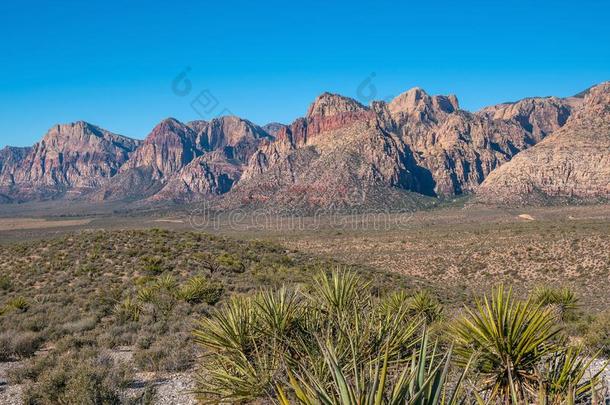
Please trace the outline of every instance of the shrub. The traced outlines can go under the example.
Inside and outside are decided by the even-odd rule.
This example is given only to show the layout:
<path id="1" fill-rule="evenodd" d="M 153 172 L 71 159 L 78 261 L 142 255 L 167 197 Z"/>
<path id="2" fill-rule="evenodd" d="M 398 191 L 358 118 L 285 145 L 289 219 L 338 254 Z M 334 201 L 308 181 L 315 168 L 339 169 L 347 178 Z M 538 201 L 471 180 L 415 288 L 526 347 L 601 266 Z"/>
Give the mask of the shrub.
<path id="1" fill-rule="evenodd" d="M 24 402 L 30 404 L 40 404 L 57 403 L 73 405 L 88 404 L 118 404 L 122 403 L 121 391 L 131 379 L 129 370 L 124 367 L 117 366 L 110 358 L 93 351 L 84 352 L 69 352 L 60 356 L 50 355 L 39 367 L 30 370 L 33 383 L 27 384 L 24 393 Z"/>
<path id="2" fill-rule="evenodd" d="M 165 269 L 164 262 L 162 258 L 157 256 L 153 257 L 149 256 L 145 256 L 140 259 L 143 265 L 144 271 L 153 275 L 157 275 L 162 273 Z"/>
<path id="3" fill-rule="evenodd" d="M 11 280 L 8 276 L 4 275 L 0 275 L 0 290 L 9 291 L 13 286 L 13 284 Z"/>
<path id="4" fill-rule="evenodd" d="M 32 332 L 20 332 L 13 338 L 12 349 L 14 354 L 17 358 L 32 357 L 35 353 L 40 347 L 42 343 L 42 340 L 39 334 Z"/>
<path id="5" fill-rule="evenodd" d="M 6 331 L 0 335 L 0 361 L 7 361 L 15 359 L 19 359 L 33 356 L 40 347 L 42 343 L 42 340 L 39 334 L 32 332 L 28 332 Z"/>
<path id="6" fill-rule="evenodd" d="M 245 271 L 245 266 L 241 260 L 235 256 L 229 253 L 225 252 L 218 256 L 215 260 L 220 266 L 230 271 L 241 273 Z"/>
<path id="7" fill-rule="evenodd" d="M 610 356 L 610 310 L 606 310 L 596 315 L 593 321 L 589 326 L 584 338 L 585 343 L 589 347 L 599 351 L 606 356 Z"/>
<path id="8" fill-rule="evenodd" d="M 137 366 L 141 369 L 149 371 L 164 371 L 177 372 L 187 370 L 192 366 L 195 356 L 191 341 L 185 334 L 176 334 L 171 336 L 159 338 L 150 345 L 147 341 L 144 345 L 149 347 L 138 348 L 134 354 L 134 360 Z"/>

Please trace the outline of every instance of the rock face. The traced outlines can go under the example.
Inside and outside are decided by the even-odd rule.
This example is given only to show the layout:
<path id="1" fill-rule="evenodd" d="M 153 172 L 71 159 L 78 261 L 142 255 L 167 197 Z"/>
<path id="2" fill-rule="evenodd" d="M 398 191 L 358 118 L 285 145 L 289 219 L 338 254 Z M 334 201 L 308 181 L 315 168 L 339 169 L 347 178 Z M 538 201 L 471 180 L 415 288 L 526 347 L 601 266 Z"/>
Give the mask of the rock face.
<path id="1" fill-rule="evenodd" d="M 512 112 L 496 113 L 504 110 L 504 105 L 492 107 L 474 114 L 459 109 L 456 96 L 430 96 L 417 87 L 399 96 L 386 106 L 380 105 L 380 111 L 387 107 L 389 118 L 385 120 L 387 128 L 400 134 L 401 138 L 413 151 L 416 164 L 429 173 L 429 183 L 425 193 L 440 196 L 450 196 L 473 192 L 478 186 L 495 168 L 511 159 L 514 155 L 536 143 L 550 132 L 565 123 L 565 118 L 572 110 L 572 103 L 558 99 L 535 99 L 523 100 L 512 105 Z M 536 126 L 530 125 L 530 121 L 536 122 Z M 544 127 L 544 132 L 538 129 Z"/>
<path id="2" fill-rule="evenodd" d="M 4 168 L 0 186 L 19 199 L 29 199 L 33 196 L 52 197 L 69 191 L 76 192 L 84 192 L 98 187 L 117 173 L 119 169 L 129 158 L 140 142 L 117 134 L 115 134 L 85 122 L 80 121 L 75 123 L 55 126 L 49 130 L 42 140 L 31 148 L 22 152 L 17 162 L 10 169 Z"/>
<path id="3" fill-rule="evenodd" d="M 123 173 L 136 169 L 150 169 L 152 175 L 151 180 L 162 180 L 178 171 L 201 153 L 197 140 L 197 133 L 190 127 L 172 118 L 169 118 L 164 120 L 155 127 L 135 152 L 130 160 L 121 168 L 121 172 Z"/>
<path id="4" fill-rule="evenodd" d="M 527 149 L 564 124 L 579 101 L 553 98 L 528 99 L 509 105 L 495 106 L 474 114 L 459 109 L 456 96 L 431 96 L 421 89 L 415 88 L 400 95 L 389 103 L 377 102 L 367 108 L 354 100 L 325 92 L 311 104 L 305 117 L 278 131 L 276 142 L 264 143 L 252 157 L 240 181 L 234 189 L 234 204 L 268 203 L 292 205 L 349 205 L 365 202 L 368 192 L 374 200 L 380 194 L 390 194 L 399 191 L 408 191 L 430 196 L 450 196 L 473 192 L 492 171 L 521 151 Z"/>
<path id="5" fill-rule="evenodd" d="M 535 196 L 541 201 L 553 197 L 590 199 L 608 196 L 608 169 L 609 86 L 606 82 L 572 98 L 541 97 L 500 104 L 472 113 L 460 109 L 457 97 L 453 95 L 430 95 L 420 88 L 413 88 L 389 102 L 373 102 L 369 107 L 338 94 L 324 93 L 312 102 L 305 115 L 289 125 L 274 123 L 261 127 L 236 116 L 184 123 L 170 117 L 159 123 L 143 141 L 132 140 L 83 122 L 56 126 L 33 148 L 6 148 L 0 152 L 0 202 L 26 201 L 31 199 L 67 196 L 103 201 L 108 200 L 159 202 L 188 202 L 211 198 L 220 207 L 268 205 L 278 207 L 345 207 L 379 205 L 393 208 L 429 202 L 438 197 L 450 197 L 477 192 L 480 199 L 490 201 L 527 202 Z"/>
<path id="6" fill-rule="evenodd" d="M 274 123 L 269 123 L 263 126 L 262 127 L 262 128 L 265 132 L 273 137 L 277 136 L 279 132 L 287 127 L 287 125 L 279 123 L 273 122 Z"/>
<path id="7" fill-rule="evenodd" d="M 25 157 L 31 152 L 32 148 L 30 147 L 12 147 L 8 146 L 1 150 L 0 151 L 0 184 L 14 184 L 14 174 Z"/>
<path id="8" fill-rule="evenodd" d="M 518 155 L 510 162 L 494 171 L 479 188 L 477 198 L 484 202 L 506 204 L 544 203 L 553 200 L 587 200 L 610 199 L 610 82 L 606 82 L 591 89 L 585 94 L 583 107 L 571 115 L 566 124 L 534 147 Z"/>
<path id="9" fill-rule="evenodd" d="M 241 175 L 242 167 L 257 149 L 260 142 L 273 138 L 261 128 L 246 120 L 235 117 L 222 117 L 207 121 L 195 121 L 184 124 L 172 118 L 167 119 L 158 124 L 135 152 L 133 156 L 121 169 L 121 173 L 105 185 L 97 195 L 97 199 L 134 199 L 149 198 L 153 201 L 191 201 L 228 192 Z"/>

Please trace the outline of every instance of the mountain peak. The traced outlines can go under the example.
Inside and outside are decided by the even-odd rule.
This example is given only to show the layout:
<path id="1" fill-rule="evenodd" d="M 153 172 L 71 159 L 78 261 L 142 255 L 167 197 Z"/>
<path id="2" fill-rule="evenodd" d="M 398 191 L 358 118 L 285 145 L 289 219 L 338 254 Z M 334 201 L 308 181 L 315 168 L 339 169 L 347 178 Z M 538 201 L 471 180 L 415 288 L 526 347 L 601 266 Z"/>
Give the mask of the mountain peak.
<path id="1" fill-rule="evenodd" d="M 423 110 L 427 108 L 432 108 L 447 113 L 451 113 L 459 109 L 459 104 L 456 96 L 452 95 L 444 96 L 445 95 L 430 96 L 426 91 L 419 87 L 414 87 L 394 98 L 388 105 L 389 108 L 392 113 L 405 113 L 410 114 L 414 112 Z"/>
<path id="2" fill-rule="evenodd" d="M 137 140 L 121 135 L 113 133 L 102 128 L 85 121 L 80 120 L 74 122 L 57 124 L 51 127 L 43 137 L 40 143 L 46 147 L 54 148 L 60 151 L 69 151 L 81 149 L 86 151 L 90 148 L 97 149 L 101 144 L 104 149 L 111 144 L 123 147 L 127 150 L 133 150 L 140 143 Z"/>
<path id="3" fill-rule="evenodd" d="M 53 135 L 66 134 L 79 133 L 90 132 L 95 133 L 100 132 L 100 128 L 85 121 L 80 120 L 75 122 L 63 123 L 59 123 L 52 126 L 47 132 L 46 136 Z"/>
<path id="4" fill-rule="evenodd" d="M 610 106 L 610 81 L 606 81 L 599 84 L 590 88 L 585 96 L 585 105 L 589 107 L 594 106 L 600 106 L 607 110 Z"/>
<path id="5" fill-rule="evenodd" d="M 335 115 L 348 112 L 355 112 L 368 110 L 367 108 L 355 100 L 341 95 L 327 92 L 324 92 L 314 100 L 314 101 L 310 106 L 307 113 L 308 118 L 315 116 L 329 117 Z"/>

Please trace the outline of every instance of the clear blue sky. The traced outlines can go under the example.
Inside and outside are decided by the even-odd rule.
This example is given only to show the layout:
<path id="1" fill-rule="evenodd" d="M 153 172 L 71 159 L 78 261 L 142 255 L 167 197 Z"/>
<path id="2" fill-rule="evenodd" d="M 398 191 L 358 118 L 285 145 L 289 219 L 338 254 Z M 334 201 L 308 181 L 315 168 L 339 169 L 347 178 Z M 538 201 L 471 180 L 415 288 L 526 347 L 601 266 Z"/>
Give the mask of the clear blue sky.
<path id="1" fill-rule="evenodd" d="M 142 139 L 159 120 L 171 116 L 187 121 L 200 118 L 190 104 L 205 89 L 219 102 L 209 114 L 199 105 L 203 118 L 211 118 L 225 109 L 263 125 L 270 121 L 288 122 L 304 114 L 309 103 L 322 91 L 336 92 L 367 101 L 371 91 L 357 88 L 374 72 L 375 99 L 388 98 L 416 85 L 432 93 L 456 93 L 463 108 L 474 110 L 486 105 L 537 95 L 569 96 L 595 83 L 610 79 L 610 6 L 607 1 L 383 1 L 319 1 L 295 2 L 213 1 L 49 1 L 3 0 L 0 5 L 0 145 L 28 145 L 38 140 L 55 123 L 85 120 L 122 134 Z M 189 66 L 190 94 L 181 97 L 172 90 L 172 80 Z"/>

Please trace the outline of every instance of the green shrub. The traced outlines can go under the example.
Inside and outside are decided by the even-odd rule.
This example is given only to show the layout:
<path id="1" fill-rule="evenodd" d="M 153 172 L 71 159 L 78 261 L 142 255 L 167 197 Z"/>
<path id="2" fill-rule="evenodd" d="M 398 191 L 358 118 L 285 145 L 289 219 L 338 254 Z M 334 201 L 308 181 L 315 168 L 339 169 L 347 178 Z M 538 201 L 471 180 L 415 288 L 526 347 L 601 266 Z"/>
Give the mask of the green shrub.
<path id="1" fill-rule="evenodd" d="M 223 293 L 224 289 L 223 285 L 219 282 L 211 282 L 201 276 L 195 276 L 188 280 L 182 287 L 179 294 L 180 298 L 187 302 L 192 304 L 201 303 L 206 303 L 210 305 L 216 304 L 220 299 Z"/>
<path id="2" fill-rule="evenodd" d="M 152 275 L 157 275 L 161 273 L 166 270 L 163 258 L 156 256 L 153 257 L 149 256 L 145 256 L 141 258 L 144 271 Z"/>
<path id="3" fill-rule="evenodd" d="M 195 358 L 193 347 L 191 341 L 186 334 L 177 334 L 165 337 L 159 337 L 151 344 L 146 343 L 143 345 L 149 347 L 138 348 L 134 354 L 134 359 L 135 363 L 140 369 L 148 371 L 162 371 L 177 372 L 187 370 L 192 366 Z M 145 342 L 138 342 L 141 344 Z"/>
<path id="4" fill-rule="evenodd" d="M 610 310 L 606 310 L 596 315 L 592 322 L 589 326 L 584 337 L 585 344 L 589 347 L 601 351 L 606 356 L 610 356 Z"/>
<path id="5" fill-rule="evenodd" d="M 224 252 L 215 259 L 215 262 L 219 264 L 222 267 L 230 271 L 234 272 L 241 273 L 245 271 L 245 266 L 243 262 L 238 258 L 230 253 Z"/>
<path id="6" fill-rule="evenodd" d="M 13 284 L 11 280 L 8 276 L 4 275 L 0 275 L 0 290 L 7 291 L 11 290 L 11 289 L 13 286 Z"/>
<path id="7" fill-rule="evenodd" d="M 18 297 L 11 299 L 8 303 L 8 307 L 9 307 L 21 312 L 25 312 L 30 308 L 30 304 L 28 300 L 27 300 L 23 297 Z"/>

